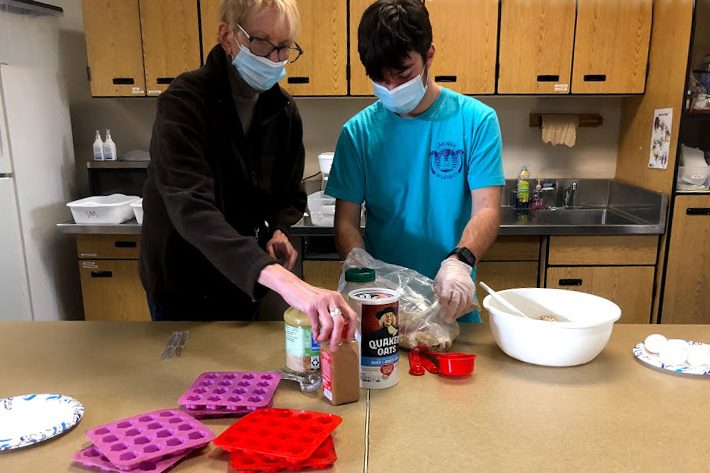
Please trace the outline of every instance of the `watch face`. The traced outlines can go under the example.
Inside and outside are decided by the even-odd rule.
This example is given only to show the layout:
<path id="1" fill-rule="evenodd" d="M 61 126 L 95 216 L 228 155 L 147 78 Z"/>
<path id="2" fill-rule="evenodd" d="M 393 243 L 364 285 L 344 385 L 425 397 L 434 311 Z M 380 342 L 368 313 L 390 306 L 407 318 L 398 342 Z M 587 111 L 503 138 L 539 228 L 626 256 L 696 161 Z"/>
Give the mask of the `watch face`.
<path id="1" fill-rule="evenodd" d="M 476 257 L 473 254 L 468 248 L 462 247 L 463 248 L 459 248 L 457 252 L 457 256 L 463 261 L 470 265 L 470 266 L 474 266 L 476 261 Z"/>

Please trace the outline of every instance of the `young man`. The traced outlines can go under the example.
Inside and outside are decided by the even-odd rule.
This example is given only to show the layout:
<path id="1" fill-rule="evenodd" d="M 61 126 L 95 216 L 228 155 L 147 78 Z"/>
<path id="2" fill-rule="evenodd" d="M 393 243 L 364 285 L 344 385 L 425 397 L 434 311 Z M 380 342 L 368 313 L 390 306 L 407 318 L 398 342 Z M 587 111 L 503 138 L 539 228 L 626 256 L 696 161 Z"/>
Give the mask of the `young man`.
<path id="1" fill-rule="evenodd" d="M 296 0 L 223 0 L 220 6 L 219 44 L 211 51 L 203 68 L 179 76 L 160 98 L 151 144 L 151 163 L 144 193 L 145 218 L 142 231 L 141 276 L 154 320 L 252 320 L 258 316 L 258 301 L 269 288 L 279 293 L 285 301 L 308 315 L 318 341 L 329 339 L 334 348 L 340 340 L 345 317 L 350 321 L 350 339 L 355 329 L 355 314 L 338 293 L 309 286 L 290 272 L 298 256 L 286 236 L 289 227 L 301 218 L 307 200 L 301 184 L 304 165 L 301 118 L 293 101 L 278 85 L 288 63 L 295 61 L 302 52 L 294 40 L 300 24 Z"/>
<path id="2" fill-rule="evenodd" d="M 379 101 L 359 113 L 345 124 L 338 141 L 326 193 L 337 198 L 335 219 L 336 241 L 341 258 L 357 247 L 366 248 L 374 257 L 413 269 L 435 280 L 434 286 L 446 320 L 481 321 L 477 313 L 470 313 L 475 295 L 475 264 L 493 243 L 499 228 L 500 194 L 504 180 L 501 157 L 502 143 L 496 114 L 491 108 L 474 99 L 440 87 L 429 73 L 436 55 L 428 13 L 421 0 L 378 0 L 365 11 L 358 28 L 359 54 Z M 360 205 L 364 201 L 368 210 L 364 241 L 360 231 Z M 475 43 L 461 46 L 475 48 Z"/>

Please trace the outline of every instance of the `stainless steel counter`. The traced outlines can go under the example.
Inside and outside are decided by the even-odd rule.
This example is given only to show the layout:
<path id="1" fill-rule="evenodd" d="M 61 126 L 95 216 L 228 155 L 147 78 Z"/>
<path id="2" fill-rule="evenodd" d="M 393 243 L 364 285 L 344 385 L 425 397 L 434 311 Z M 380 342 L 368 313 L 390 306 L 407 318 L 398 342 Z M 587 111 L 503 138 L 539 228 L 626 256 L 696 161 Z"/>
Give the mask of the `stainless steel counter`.
<path id="1" fill-rule="evenodd" d="M 508 205 L 510 192 L 516 182 L 509 179 L 502 191 L 502 201 L 500 235 L 584 235 L 663 234 L 665 230 L 668 196 L 612 180 L 598 179 L 554 179 L 554 190 L 544 195 L 548 208 L 540 210 L 515 210 Z M 62 233 L 77 234 L 140 234 L 140 226 L 134 221 L 118 225 L 97 225 L 59 224 L 58 228 Z M 334 227 L 315 226 L 307 216 L 290 228 L 293 236 L 334 236 Z M 567 207 L 561 206 L 561 191 L 569 187 L 576 182 L 574 205 Z"/>

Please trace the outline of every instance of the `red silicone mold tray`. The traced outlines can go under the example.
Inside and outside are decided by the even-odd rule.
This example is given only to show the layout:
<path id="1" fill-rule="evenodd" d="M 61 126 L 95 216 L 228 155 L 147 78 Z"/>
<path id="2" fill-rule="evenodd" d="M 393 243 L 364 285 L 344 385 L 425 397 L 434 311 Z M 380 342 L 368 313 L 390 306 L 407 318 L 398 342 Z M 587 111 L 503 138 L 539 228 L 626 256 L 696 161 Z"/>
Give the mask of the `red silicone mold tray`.
<path id="1" fill-rule="evenodd" d="M 147 461 L 142 463 L 135 468 L 130 470 L 120 469 L 117 467 L 93 445 L 92 445 L 74 454 L 73 460 L 87 467 L 96 468 L 106 471 L 122 473 L 126 472 L 137 473 L 147 472 L 156 473 L 161 473 L 171 468 L 187 456 L 191 452 L 188 451 L 172 455 L 167 455 L 152 461 Z"/>
<path id="2" fill-rule="evenodd" d="M 342 418 L 332 414 L 300 410 L 265 408 L 250 413 L 231 426 L 215 440 L 214 444 L 227 451 L 246 450 L 267 455 L 282 457 L 293 462 L 303 462 L 312 456 L 315 451 L 335 429 L 342 422 Z"/>
<path id="3" fill-rule="evenodd" d="M 272 398 L 281 378 L 280 373 L 271 371 L 267 372 L 205 372 L 199 376 L 178 400 L 179 404 L 191 410 L 203 408 L 208 410 L 223 409 L 239 410 L 245 407 L 264 407 L 271 403 Z"/>
<path id="4" fill-rule="evenodd" d="M 298 471 L 308 468 L 319 469 L 327 468 L 337 460 L 336 452 L 334 446 L 332 436 L 328 436 L 315 451 L 310 458 L 302 462 L 293 463 L 281 457 L 269 456 L 247 451 L 236 450 L 231 453 L 231 457 L 230 466 L 237 471 L 257 471 L 267 473 L 283 470 Z"/>
<path id="5" fill-rule="evenodd" d="M 91 429 L 85 433 L 91 440 L 96 448 L 114 465 L 123 470 L 136 468 L 142 463 L 204 446 L 214 439 L 215 435 L 200 422 L 188 414 L 176 409 L 170 409 L 151 412 L 120 420 Z"/>

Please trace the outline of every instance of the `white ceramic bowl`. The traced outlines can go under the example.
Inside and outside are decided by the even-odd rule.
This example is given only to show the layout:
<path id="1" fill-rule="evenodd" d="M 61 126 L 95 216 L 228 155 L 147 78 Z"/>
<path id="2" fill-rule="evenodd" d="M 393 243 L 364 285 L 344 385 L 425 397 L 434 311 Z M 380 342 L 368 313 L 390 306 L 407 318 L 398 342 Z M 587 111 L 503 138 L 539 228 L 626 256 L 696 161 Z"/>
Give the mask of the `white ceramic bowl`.
<path id="1" fill-rule="evenodd" d="M 483 301 L 483 306 L 490 312 L 489 325 L 495 340 L 501 350 L 515 359 L 534 364 L 548 366 L 573 366 L 583 364 L 592 360 L 604 349 L 610 337 L 614 322 L 620 318 L 621 309 L 613 302 L 595 295 L 569 290 L 538 288 L 522 288 L 499 291 L 501 295 L 525 313 L 535 317 L 548 314 L 556 314 L 566 317 L 570 322 L 551 322 L 524 318 L 510 313 L 498 302 L 489 295 Z"/>

